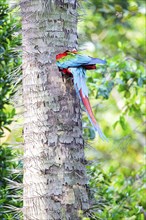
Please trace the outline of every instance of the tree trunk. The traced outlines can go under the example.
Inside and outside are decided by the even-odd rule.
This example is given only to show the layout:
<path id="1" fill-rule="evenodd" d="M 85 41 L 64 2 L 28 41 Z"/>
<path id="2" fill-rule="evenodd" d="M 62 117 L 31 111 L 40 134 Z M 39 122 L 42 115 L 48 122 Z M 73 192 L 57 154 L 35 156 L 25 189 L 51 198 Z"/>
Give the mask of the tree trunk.
<path id="1" fill-rule="evenodd" d="M 82 135 L 82 130 L 80 108 L 79 101 L 73 87 L 72 80 L 63 81 L 55 63 L 55 56 L 60 52 L 77 47 L 77 23 L 76 0 L 71 0 L 57 1 L 51 4 L 52 0 L 21 0 L 23 42 L 23 95 L 25 112 L 24 117 L 24 177 L 23 181 L 24 187 L 23 196 L 24 204 L 23 208 L 24 220 L 28 219 L 43 220 L 69 220 L 75 220 L 80 219 L 78 214 L 79 210 L 84 210 L 88 208 L 88 199 L 86 187 L 87 182 L 85 169 L 84 146 Z"/>

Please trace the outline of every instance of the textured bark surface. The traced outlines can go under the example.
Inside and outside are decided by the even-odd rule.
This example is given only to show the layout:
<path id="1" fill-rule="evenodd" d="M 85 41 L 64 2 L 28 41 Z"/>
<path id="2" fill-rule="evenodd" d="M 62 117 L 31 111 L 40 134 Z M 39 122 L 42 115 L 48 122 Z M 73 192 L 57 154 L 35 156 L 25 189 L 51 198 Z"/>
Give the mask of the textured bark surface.
<path id="1" fill-rule="evenodd" d="M 58 71 L 55 61 L 56 54 L 65 50 L 77 47 L 77 32 L 76 28 L 77 24 L 76 4 L 75 0 L 54 1 L 41 0 L 22 0 L 21 3 L 23 36 L 23 95 L 25 112 L 24 117 L 24 139 L 25 143 L 24 150 L 24 177 L 23 181 L 24 187 L 23 197 L 24 203 L 23 209 L 24 219 L 47 220 L 60 220 L 58 219 L 75 220 L 80 219 L 78 216 L 78 210 L 84 210 L 88 208 L 88 198 L 86 188 L 87 181 L 85 169 L 84 146 L 82 135 L 82 130 L 79 100 L 76 96 L 71 80 L 62 81 L 61 75 Z M 51 6 L 56 3 L 56 8 Z"/>

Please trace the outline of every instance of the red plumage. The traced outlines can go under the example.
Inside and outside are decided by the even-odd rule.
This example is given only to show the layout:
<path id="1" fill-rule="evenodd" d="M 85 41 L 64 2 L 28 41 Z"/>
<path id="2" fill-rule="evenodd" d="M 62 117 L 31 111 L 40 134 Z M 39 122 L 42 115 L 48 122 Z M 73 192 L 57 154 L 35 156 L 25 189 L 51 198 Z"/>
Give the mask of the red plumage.
<path id="1" fill-rule="evenodd" d="M 97 123 L 95 118 L 93 114 L 93 113 L 89 100 L 87 96 L 84 97 L 81 88 L 79 92 L 80 94 L 80 96 L 82 100 L 83 104 L 85 107 L 88 113 L 88 114 L 90 117 L 94 125 L 98 124 Z"/>
<path id="2" fill-rule="evenodd" d="M 67 51 L 66 51 L 63 53 L 57 54 L 56 56 L 56 60 L 58 60 L 66 56 L 67 56 Z"/>

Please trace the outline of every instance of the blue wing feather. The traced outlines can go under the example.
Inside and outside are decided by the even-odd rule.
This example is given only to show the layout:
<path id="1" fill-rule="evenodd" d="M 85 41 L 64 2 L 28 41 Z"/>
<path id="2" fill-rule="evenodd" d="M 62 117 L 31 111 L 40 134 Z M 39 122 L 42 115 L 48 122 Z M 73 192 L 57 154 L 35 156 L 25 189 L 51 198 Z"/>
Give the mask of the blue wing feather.
<path id="1" fill-rule="evenodd" d="M 104 60 L 97 58 L 91 58 L 91 61 L 87 64 L 89 65 L 102 64 L 106 64 L 106 60 Z"/>
<path id="2" fill-rule="evenodd" d="M 63 68 L 77 67 L 81 66 L 90 65 L 100 64 L 104 64 L 107 62 L 104 60 L 102 60 L 98 58 L 93 58 L 88 56 L 75 54 L 74 55 L 71 59 L 69 56 L 69 59 L 62 60 L 58 61 L 57 62 L 58 67 Z"/>

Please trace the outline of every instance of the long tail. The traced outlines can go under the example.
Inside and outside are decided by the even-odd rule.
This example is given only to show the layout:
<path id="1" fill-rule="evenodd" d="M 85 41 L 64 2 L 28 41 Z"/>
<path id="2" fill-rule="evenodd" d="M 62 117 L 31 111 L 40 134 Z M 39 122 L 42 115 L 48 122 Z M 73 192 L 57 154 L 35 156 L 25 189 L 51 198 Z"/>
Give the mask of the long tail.
<path id="1" fill-rule="evenodd" d="M 86 85 L 86 69 L 85 69 L 82 67 L 78 68 L 69 68 L 69 71 L 73 74 L 74 82 L 74 86 L 79 97 L 85 108 L 89 119 L 95 131 L 98 132 L 98 133 L 101 138 L 102 139 L 107 141 L 108 140 L 101 130 L 98 124 L 97 123 L 92 111 L 90 103 L 88 97 L 88 89 Z"/>
<path id="2" fill-rule="evenodd" d="M 88 115 L 88 117 L 90 121 L 93 126 L 94 130 L 97 131 L 101 139 L 105 141 L 108 141 L 107 137 L 104 135 L 96 121 L 95 117 L 94 117 L 93 113 L 88 97 L 83 95 L 82 90 L 81 88 L 79 92 L 80 96 L 80 97 L 85 108 Z"/>

